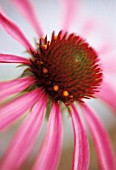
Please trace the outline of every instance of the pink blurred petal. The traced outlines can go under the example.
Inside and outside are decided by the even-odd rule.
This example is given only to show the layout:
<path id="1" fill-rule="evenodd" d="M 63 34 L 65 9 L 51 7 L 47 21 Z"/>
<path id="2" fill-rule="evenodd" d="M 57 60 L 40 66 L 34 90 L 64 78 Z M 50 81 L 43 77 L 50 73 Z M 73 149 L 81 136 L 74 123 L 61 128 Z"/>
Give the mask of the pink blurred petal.
<path id="1" fill-rule="evenodd" d="M 21 127 L 19 129 L 16 135 L 11 143 L 10 147 L 9 147 L 7 152 L 5 156 L 1 166 L 0 167 L 1 170 L 13 170 L 20 169 L 21 167 L 21 166 L 28 157 L 30 153 L 33 148 L 37 137 L 40 130 L 40 128 L 42 124 L 44 116 L 44 112 L 47 102 L 47 95 L 46 97 L 44 93 L 44 96 L 40 96 L 40 98 L 38 102 L 36 103 L 31 112 L 23 123 Z"/>
<path id="2" fill-rule="evenodd" d="M 74 132 L 74 149 L 73 164 L 73 168 L 71 169 L 76 170 L 88 170 L 89 166 L 90 156 L 89 151 L 89 147 L 86 131 L 82 121 L 81 120 L 78 112 L 77 111 L 77 110 L 73 103 L 72 106 L 71 104 L 72 110 L 70 111 L 72 119 L 73 126 Z"/>
<path id="3" fill-rule="evenodd" d="M 101 45 L 100 46 L 99 48 L 98 46 L 98 50 L 97 50 L 100 56 L 102 56 L 101 59 L 103 57 L 104 60 L 106 60 L 106 55 L 107 55 L 112 52 L 113 48 L 113 43 L 112 45 L 110 41 L 110 43 L 106 41 L 106 43 L 104 43 Z"/>
<path id="4" fill-rule="evenodd" d="M 30 77 L 32 76 L 29 77 L 21 78 L 13 80 L 6 82 L 0 82 L 0 91 L 1 89 L 0 94 L 0 101 L 1 101 L 9 97 L 10 95 L 21 92 L 22 91 L 28 87 L 29 86 L 33 84 L 35 80 L 34 81 L 34 77 Z"/>
<path id="5" fill-rule="evenodd" d="M 110 61 L 108 64 L 108 62 L 104 64 L 104 68 L 105 72 L 110 73 L 115 73 L 116 75 L 116 61 L 114 60 L 115 61 Z"/>
<path id="6" fill-rule="evenodd" d="M 108 104 L 115 113 L 116 111 L 116 90 L 114 89 L 113 88 L 108 82 L 103 81 L 102 85 L 101 86 L 100 92 L 95 95 L 100 98 L 102 100 L 107 103 L 107 106 Z"/>
<path id="7" fill-rule="evenodd" d="M 45 170 L 55 170 L 57 167 L 61 151 L 62 137 L 63 130 L 62 129 L 62 122 L 60 110 L 59 104 L 55 103 L 54 103 L 51 111 L 47 128 L 47 131 L 44 139 L 43 144 L 40 150 L 40 152 L 33 168 L 33 170 L 38 170 L 36 169 Z"/>
<path id="8" fill-rule="evenodd" d="M 17 25 L 7 18 L 1 9 L 0 7 L 0 24 L 5 31 L 11 36 L 24 46 L 28 51 L 29 49 L 29 51 L 33 49 L 33 48 L 29 42 L 25 37 L 24 35 Z"/>
<path id="9" fill-rule="evenodd" d="M 39 20 L 37 16 L 36 11 L 34 4 L 34 3 L 31 2 L 31 0 L 19 0 L 21 1 L 17 0 L 12 0 L 13 4 L 14 4 L 18 7 L 21 12 L 28 20 L 32 25 L 35 30 L 40 37 L 43 36 L 43 32 L 41 26 L 39 22 Z"/>
<path id="10" fill-rule="evenodd" d="M 0 63 L 18 63 L 30 65 L 31 64 L 30 60 L 19 56 L 7 54 L 1 54 L 0 52 Z"/>
<path id="11" fill-rule="evenodd" d="M 97 21 L 94 20 L 96 19 L 92 20 L 94 19 L 89 20 L 91 19 L 87 20 L 85 20 L 82 28 L 81 29 L 81 33 L 80 33 L 83 37 L 87 37 L 88 36 L 92 33 L 93 33 L 93 32 L 98 25 Z"/>
<path id="12" fill-rule="evenodd" d="M 92 134 L 93 139 L 95 146 L 99 161 L 101 169 L 104 170 L 116 170 L 115 160 L 112 148 L 111 149 L 111 145 L 109 139 L 109 138 L 106 131 L 105 130 L 100 121 L 95 115 L 93 112 L 87 105 L 83 104 L 82 106 L 81 104 L 81 107 L 87 122 L 89 126 L 90 130 Z"/>
<path id="13" fill-rule="evenodd" d="M 15 121 L 19 118 L 36 103 L 39 98 L 39 97 L 41 94 L 42 90 L 40 89 L 36 89 L 30 92 L 28 92 L 28 93 L 16 98 L 17 99 L 14 99 L 6 104 L 0 107 L 0 130 L 2 130 L 9 126 Z"/>
<path id="14" fill-rule="evenodd" d="M 104 72 L 108 73 L 112 73 L 116 74 L 116 60 L 115 56 L 111 55 L 109 55 L 110 57 L 106 59 L 104 58 L 103 62 L 102 60 L 102 65 Z"/>
<path id="15" fill-rule="evenodd" d="M 73 20 L 75 15 L 76 10 L 78 10 L 79 6 L 79 0 L 78 1 L 78 3 L 76 3 L 76 0 L 61 0 L 61 7 L 63 7 L 62 13 L 63 19 L 63 24 L 62 22 L 61 27 L 64 31 L 68 31 L 70 26 L 71 26 Z"/>

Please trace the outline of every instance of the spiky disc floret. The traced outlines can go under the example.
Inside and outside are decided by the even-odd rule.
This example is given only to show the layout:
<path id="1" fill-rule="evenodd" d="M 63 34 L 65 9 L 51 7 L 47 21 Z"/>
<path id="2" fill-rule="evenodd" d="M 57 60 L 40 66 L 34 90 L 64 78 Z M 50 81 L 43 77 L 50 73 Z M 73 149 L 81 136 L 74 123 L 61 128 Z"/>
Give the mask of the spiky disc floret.
<path id="1" fill-rule="evenodd" d="M 37 50 L 36 53 L 34 50 L 33 54 L 31 70 L 36 78 L 37 80 L 37 84 L 39 87 L 42 86 L 53 100 L 60 101 L 62 101 L 67 105 L 74 101 L 82 101 L 83 98 L 87 98 L 94 97 L 95 92 L 98 90 L 98 86 L 101 84 L 102 78 L 101 68 L 99 66 L 98 61 L 98 57 L 96 53 L 93 49 L 93 48 L 88 45 L 88 43 L 83 40 L 80 36 L 75 36 L 77 35 L 73 34 L 68 35 L 66 32 L 64 35 L 62 31 L 60 31 L 58 35 L 59 36 L 55 36 L 54 32 L 52 33 L 51 42 L 47 40 L 47 36 L 44 38 L 40 38 Z"/>

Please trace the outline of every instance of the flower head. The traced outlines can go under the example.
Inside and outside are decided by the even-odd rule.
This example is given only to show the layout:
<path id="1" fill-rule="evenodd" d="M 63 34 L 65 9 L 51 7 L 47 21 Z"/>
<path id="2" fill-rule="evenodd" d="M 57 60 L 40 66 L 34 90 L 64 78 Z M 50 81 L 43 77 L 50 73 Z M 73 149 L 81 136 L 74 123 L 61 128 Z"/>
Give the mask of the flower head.
<path id="1" fill-rule="evenodd" d="M 105 170 L 116 170 L 114 156 L 108 136 L 103 126 L 100 121 L 94 113 L 88 106 L 84 100 L 98 97 L 109 104 L 114 110 L 116 106 L 111 98 L 107 97 L 106 90 L 109 94 L 113 94 L 113 90 L 104 79 L 104 70 L 97 52 L 80 36 L 73 33 L 70 34 L 66 31 L 71 22 L 75 5 L 75 1 L 68 0 L 68 2 L 62 1 L 66 3 L 66 13 L 65 20 L 62 27 L 62 30 L 56 35 L 54 31 L 51 36 L 51 40 L 48 40 L 47 35 L 44 38 L 43 33 L 35 12 L 33 5 L 30 0 L 19 0 L 21 1 L 12 0 L 15 5 L 20 9 L 23 14 L 33 26 L 38 35 L 40 36 L 35 48 L 31 45 L 17 25 L 13 22 L 3 13 L 2 9 L 0 9 L 0 23 L 2 28 L 25 47 L 30 57 L 29 59 L 19 56 L 8 54 L 0 54 L 0 63 L 19 63 L 22 67 L 26 65 L 26 68 L 18 79 L 0 83 L 0 90 L 1 88 L 0 99 L 1 103 L 0 108 L 0 131 L 8 127 L 19 118 L 24 115 L 26 111 L 29 111 L 21 126 L 18 130 L 5 155 L 0 168 L 2 170 L 13 170 L 20 169 L 29 156 L 33 148 L 45 115 L 45 110 L 48 105 L 48 99 L 51 101 L 52 105 L 49 117 L 46 133 L 38 155 L 32 169 L 35 170 L 39 169 L 42 170 L 53 170 L 57 169 L 58 164 L 61 152 L 62 140 L 63 133 L 61 111 L 60 106 L 63 102 L 65 106 L 70 114 L 72 121 L 74 132 L 74 152 L 72 168 L 74 170 L 88 170 L 89 166 L 89 146 L 85 127 L 75 104 L 77 102 L 82 110 L 91 132 L 99 160 L 100 167 Z"/>
<path id="2" fill-rule="evenodd" d="M 98 58 L 96 53 L 81 37 L 77 36 L 74 34 L 67 35 L 67 33 L 63 33 L 61 30 L 58 35 L 59 36 L 55 36 L 54 31 L 51 38 L 51 41 L 47 41 L 47 36 L 44 38 L 40 38 L 39 42 L 37 45 L 37 49 L 33 51 L 31 51 L 32 57 L 30 60 L 31 63 L 28 69 L 27 68 L 28 74 L 33 74 L 33 75 L 36 79 L 36 86 L 45 88 L 46 93 L 50 95 L 51 100 L 53 100 L 57 102 L 64 102 L 64 104 L 68 106 L 69 105 L 74 101 L 82 101 L 83 98 L 89 98 L 93 96 L 97 89 L 97 88 L 101 83 L 102 79 L 102 75 L 101 70 L 98 64 Z"/>

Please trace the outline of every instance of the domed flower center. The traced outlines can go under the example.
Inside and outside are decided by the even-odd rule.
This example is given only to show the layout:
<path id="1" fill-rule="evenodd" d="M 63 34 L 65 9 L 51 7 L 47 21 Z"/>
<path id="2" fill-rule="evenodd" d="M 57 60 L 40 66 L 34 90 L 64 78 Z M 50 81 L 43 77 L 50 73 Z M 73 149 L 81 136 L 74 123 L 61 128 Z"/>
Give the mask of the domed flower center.
<path id="1" fill-rule="evenodd" d="M 80 37 L 73 34 L 68 35 L 66 32 L 64 35 L 62 31 L 60 31 L 58 35 L 59 36 L 55 36 L 54 31 L 52 34 L 51 41 L 47 41 L 47 36 L 44 38 L 40 38 L 37 50 L 36 52 L 33 52 L 33 58 L 31 59 L 32 63 L 31 70 L 36 78 L 38 87 L 43 87 L 45 90 L 53 100 L 57 101 L 61 101 L 65 103 L 66 105 L 70 105 L 71 102 L 76 101 L 82 101 L 83 98 L 87 98 L 94 97 L 95 92 L 98 91 L 98 87 L 101 83 L 102 79 L 101 67 L 100 69 L 98 62 L 99 60 L 97 55 L 93 48 Z"/>

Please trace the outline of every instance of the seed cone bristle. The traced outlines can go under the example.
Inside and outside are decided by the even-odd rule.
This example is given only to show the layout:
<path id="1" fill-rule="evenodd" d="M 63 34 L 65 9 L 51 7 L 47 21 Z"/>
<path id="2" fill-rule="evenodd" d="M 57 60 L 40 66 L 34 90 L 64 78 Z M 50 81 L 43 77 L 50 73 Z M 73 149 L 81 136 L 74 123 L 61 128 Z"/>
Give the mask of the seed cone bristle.
<path id="1" fill-rule="evenodd" d="M 33 58 L 31 59 L 32 63 L 31 70 L 35 76 L 37 80 L 37 84 L 39 87 L 43 87 L 52 99 L 56 101 L 61 101 L 65 103 L 66 105 L 70 105 L 71 102 L 76 101 L 82 101 L 83 98 L 89 98 L 94 97 L 95 92 L 97 92 L 102 80 L 102 73 L 98 63 L 99 60 L 97 55 L 93 48 L 89 46 L 89 44 L 83 40 L 80 36 L 76 36 L 74 33 L 69 35 L 66 33 L 64 34 L 61 30 L 58 35 L 57 37 L 54 32 L 52 33 L 51 42 L 47 40 L 47 36 L 44 38 L 40 38 L 37 50 L 33 52 Z"/>

